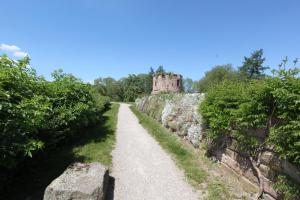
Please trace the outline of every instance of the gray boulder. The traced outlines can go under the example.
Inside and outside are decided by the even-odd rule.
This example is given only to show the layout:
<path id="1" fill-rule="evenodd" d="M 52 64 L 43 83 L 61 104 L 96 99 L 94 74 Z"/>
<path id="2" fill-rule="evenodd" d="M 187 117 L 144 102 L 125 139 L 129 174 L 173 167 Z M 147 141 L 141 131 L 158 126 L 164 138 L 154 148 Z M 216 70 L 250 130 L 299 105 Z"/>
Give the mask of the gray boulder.
<path id="1" fill-rule="evenodd" d="M 44 200 L 103 200 L 105 197 L 106 190 L 109 178 L 108 169 L 99 163 L 92 163 L 88 164 L 78 163 L 74 163 L 65 170 L 64 173 L 54 180 L 46 189 L 44 195 Z"/>

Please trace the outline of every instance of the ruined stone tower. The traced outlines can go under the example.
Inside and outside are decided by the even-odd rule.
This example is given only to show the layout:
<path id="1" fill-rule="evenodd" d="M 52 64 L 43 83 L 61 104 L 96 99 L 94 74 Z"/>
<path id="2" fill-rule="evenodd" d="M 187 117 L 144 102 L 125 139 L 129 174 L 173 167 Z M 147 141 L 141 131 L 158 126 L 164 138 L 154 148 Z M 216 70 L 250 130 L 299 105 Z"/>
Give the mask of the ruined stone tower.
<path id="1" fill-rule="evenodd" d="M 173 74 L 169 73 L 167 74 L 162 74 L 154 75 L 153 80 L 152 94 L 158 94 L 162 92 L 180 92 L 182 75 L 177 74 Z"/>

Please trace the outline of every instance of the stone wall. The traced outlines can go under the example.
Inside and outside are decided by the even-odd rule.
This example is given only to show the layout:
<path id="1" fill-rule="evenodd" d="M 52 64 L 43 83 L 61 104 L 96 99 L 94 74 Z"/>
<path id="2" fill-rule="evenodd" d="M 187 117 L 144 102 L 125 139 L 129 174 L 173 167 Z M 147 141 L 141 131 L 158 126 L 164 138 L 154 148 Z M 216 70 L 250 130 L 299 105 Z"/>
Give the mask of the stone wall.
<path id="1" fill-rule="evenodd" d="M 262 175 L 262 178 L 264 183 L 265 199 L 280 199 L 280 196 L 274 188 L 273 184 L 276 179 L 277 175 L 282 174 L 288 175 L 292 179 L 296 182 L 300 183 L 300 172 L 299 168 L 288 162 L 287 160 L 281 159 L 279 157 L 271 148 L 266 147 L 260 156 L 260 160 L 259 169 Z M 223 143 L 222 147 L 218 146 L 211 152 L 221 163 L 230 168 L 240 175 L 246 177 L 248 180 L 257 185 L 259 184 L 256 172 L 253 167 L 248 157 L 245 157 L 246 153 L 242 151 L 237 141 L 231 138 L 223 138 L 222 144 Z"/>
<path id="2" fill-rule="evenodd" d="M 179 136 L 183 137 L 192 143 L 194 147 L 198 147 L 200 143 L 202 137 L 201 120 L 201 116 L 197 113 L 199 102 L 204 98 L 203 94 L 164 94 L 160 95 L 154 95 L 141 98 L 137 99 L 135 103 L 138 109 L 160 122 L 166 127 L 170 129 L 171 131 L 176 132 Z"/>
<path id="3" fill-rule="evenodd" d="M 177 133 L 177 135 L 186 139 L 196 148 L 202 143 L 209 142 L 205 139 L 205 134 L 202 130 L 201 117 L 197 110 L 200 103 L 204 99 L 204 94 L 164 94 L 162 95 L 153 95 L 137 99 L 135 103 L 138 109 L 157 120 L 172 131 Z M 281 158 L 273 151 L 271 147 L 266 147 L 264 152 L 261 155 L 259 169 L 263 177 L 264 185 L 264 189 L 266 193 L 265 198 L 268 199 L 280 199 L 279 195 L 273 187 L 276 175 L 283 174 L 287 175 L 296 182 L 300 184 L 300 168 Z M 230 168 L 240 175 L 245 177 L 253 183 L 259 185 L 257 175 L 249 159 L 235 140 L 231 138 L 221 138 L 221 145 L 216 145 L 209 154 L 216 157 L 222 164 Z M 256 130 L 248 130 L 249 134 L 260 136 L 262 131 Z"/>

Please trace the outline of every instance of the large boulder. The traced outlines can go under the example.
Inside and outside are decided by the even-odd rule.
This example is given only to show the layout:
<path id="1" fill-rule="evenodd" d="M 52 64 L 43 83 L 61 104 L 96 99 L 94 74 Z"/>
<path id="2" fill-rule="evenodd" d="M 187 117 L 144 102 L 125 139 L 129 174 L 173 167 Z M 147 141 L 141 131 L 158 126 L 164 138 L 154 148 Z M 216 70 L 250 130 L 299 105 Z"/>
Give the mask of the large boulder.
<path id="1" fill-rule="evenodd" d="M 75 163 L 67 168 L 62 175 L 55 179 L 46 189 L 44 195 L 44 200 L 104 200 L 107 186 L 109 177 L 108 173 L 108 169 L 99 163 L 93 163 L 87 164 L 79 163 Z"/>

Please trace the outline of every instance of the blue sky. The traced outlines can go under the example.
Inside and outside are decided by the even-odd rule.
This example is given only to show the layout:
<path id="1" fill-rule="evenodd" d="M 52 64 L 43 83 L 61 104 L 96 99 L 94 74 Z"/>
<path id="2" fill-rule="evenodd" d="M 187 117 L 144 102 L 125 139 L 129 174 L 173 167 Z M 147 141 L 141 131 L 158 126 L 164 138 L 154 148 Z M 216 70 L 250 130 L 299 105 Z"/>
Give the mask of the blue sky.
<path id="1" fill-rule="evenodd" d="M 6 53 L 11 56 L 22 56 L 27 52 L 32 59 L 31 63 L 38 73 L 49 79 L 51 71 L 61 67 L 65 72 L 72 73 L 86 81 L 91 81 L 98 77 L 111 76 L 115 78 L 125 77 L 127 74 L 147 72 L 151 66 L 155 67 L 162 65 L 169 71 L 175 72 L 194 79 L 200 79 L 204 73 L 215 65 L 230 63 L 235 67 L 241 65 L 244 56 L 248 56 L 254 50 L 261 48 L 265 50 L 266 65 L 276 67 L 286 55 L 292 59 L 296 57 L 300 58 L 300 0 L 162 0 L 30 0 L 1 0 L 1 11 L 0 44 L 13 46 L 4 46 L 0 53 Z"/>

